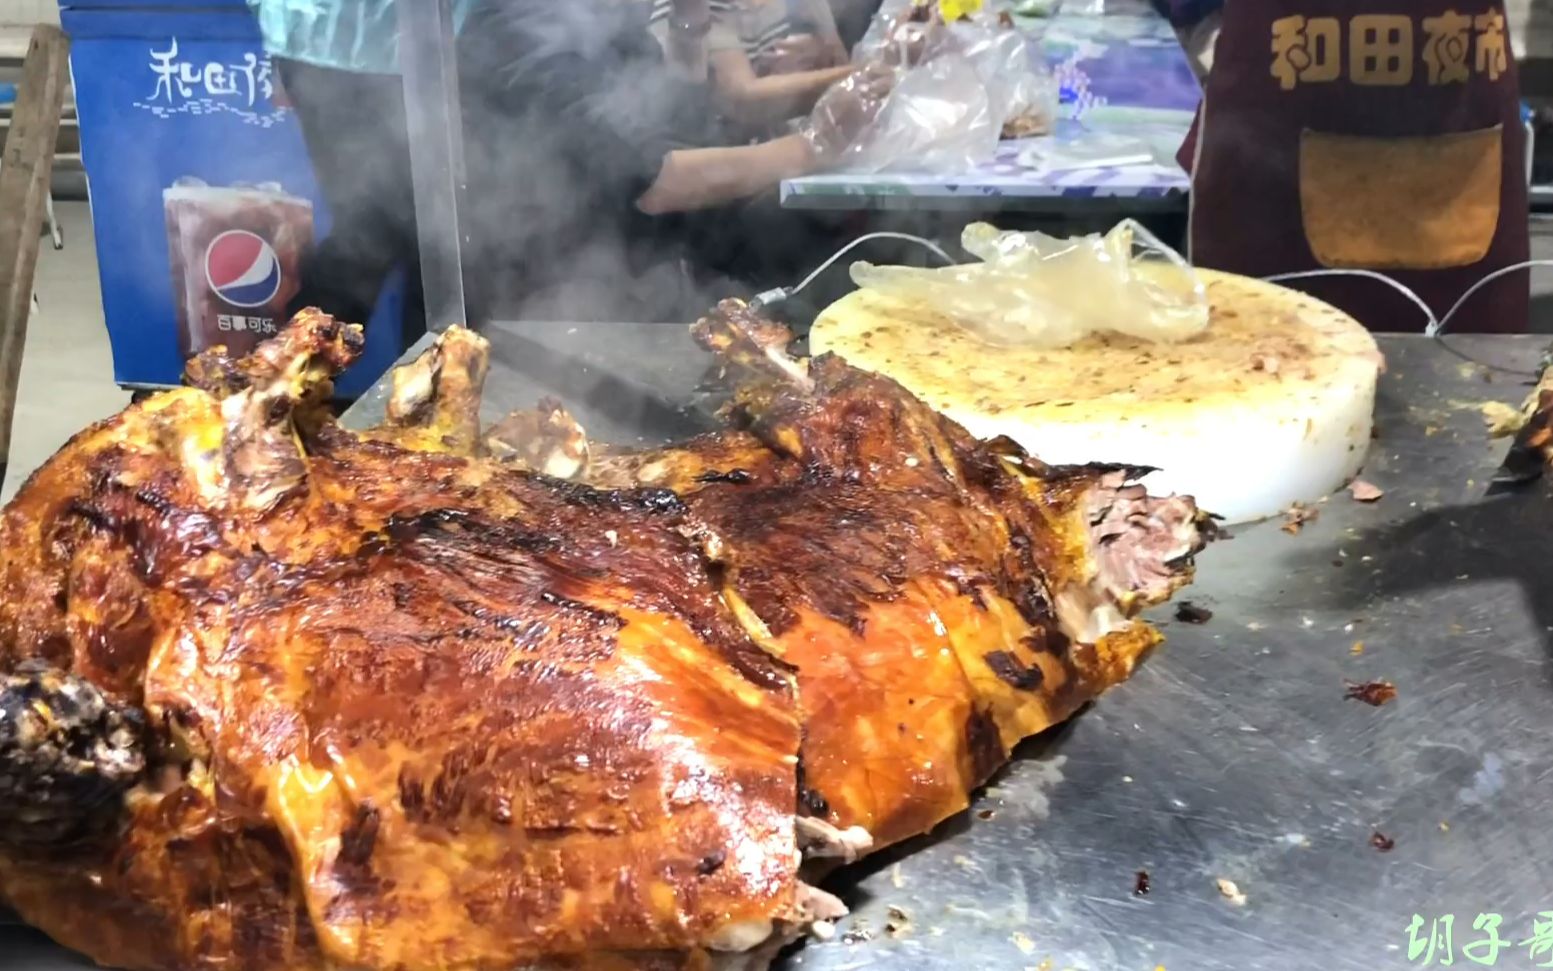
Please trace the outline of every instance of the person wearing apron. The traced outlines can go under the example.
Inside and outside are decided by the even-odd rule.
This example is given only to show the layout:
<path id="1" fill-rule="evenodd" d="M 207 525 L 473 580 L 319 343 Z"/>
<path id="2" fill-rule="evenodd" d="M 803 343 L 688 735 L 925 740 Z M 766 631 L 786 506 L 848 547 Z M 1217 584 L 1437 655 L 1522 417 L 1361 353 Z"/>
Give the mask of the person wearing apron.
<path id="1" fill-rule="evenodd" d="M 1192 178 L 1189 247 L 1194 264 L 1256 277 L 1322 268 L 1374 270 L 1392 277 L 1418 293 L 1440 317 L 1476 282 L 1491 272 L 1527 259 L 1529 246 L 1525 134 L 1520 118 L 1518 82 L 1502 2 L 1488 0 L 1233 0 L 1224 5 L 1221 32 L 1198 117 L 1181 153 Z M 1383 282 L 1352 277 L 1300 279 L 1289 284 L 1340 307 L 1374 331 L 1421 331 L 1425 323 L 1417 306 Z M 1525 271 L 1509 273 L 1478 291 L 1451 322 L 1451 331 L 1520 332 L 1528 328 L 1529 280 Z"/>

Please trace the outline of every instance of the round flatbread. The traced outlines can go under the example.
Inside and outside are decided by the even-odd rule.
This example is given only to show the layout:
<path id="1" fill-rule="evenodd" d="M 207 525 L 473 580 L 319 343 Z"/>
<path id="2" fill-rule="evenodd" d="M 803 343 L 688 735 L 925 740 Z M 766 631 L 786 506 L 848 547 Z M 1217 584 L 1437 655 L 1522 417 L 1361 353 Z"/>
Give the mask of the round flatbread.
<path id="1" fill-rule="evenodd" d="M 1355 474 L 1363 463 L 1371 432 L 1375 387 L 1383 361 L 1374 340 L 1358 322 L 1325 303 L 1281 286 L 1213 271 L 1199 270 L 1211 305 L 1208 329 L 1182 342 L 1163 344 L 1113 334 L 1091 336 L 1066 349 L 994 346 L 927 306 L 914 305 L 859 289 L 821 313 L 809 335 L 812 353 L 836 353 L 854 366 L 888 375 L 979 437 L 1008 436 L 1047 463 L 1118 462 L 1157 468 L 1147 481 L 1152 492 L 1193 494 L 1201 507 L 1235 522 L 1261 518 L 1331 492 Z"/>

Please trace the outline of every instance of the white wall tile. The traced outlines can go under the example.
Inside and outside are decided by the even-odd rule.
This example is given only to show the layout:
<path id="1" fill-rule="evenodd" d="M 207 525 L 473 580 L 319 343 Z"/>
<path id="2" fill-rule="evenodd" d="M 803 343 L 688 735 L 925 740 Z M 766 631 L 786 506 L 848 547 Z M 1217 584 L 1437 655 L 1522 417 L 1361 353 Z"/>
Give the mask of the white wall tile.
<path id="1" fill-rule="evenodd" d="M 59 19 L 57 0 L 0 0 L 0 25 L 28 25 L 40 22 L 48 22 L 57 23 Z"/>

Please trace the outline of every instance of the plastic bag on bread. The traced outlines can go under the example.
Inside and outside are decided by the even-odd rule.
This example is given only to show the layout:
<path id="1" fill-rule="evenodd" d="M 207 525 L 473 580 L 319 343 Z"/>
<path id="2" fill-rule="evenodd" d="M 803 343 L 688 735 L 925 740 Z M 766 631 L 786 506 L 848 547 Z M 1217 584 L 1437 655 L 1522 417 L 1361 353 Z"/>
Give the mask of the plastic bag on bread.
<path id="1" fill-rule="evenodd" d="M 939 313 L 994 345 L 1063 348 L 1094 334 L 1117 333 L 1148 341 L 1169 342 L 1187 339 L 1207 328 L 1209 313 L 1205 289 L 1188 262 L 1137 223 L 1126 219 L 1108 233 L 1063 239 L 1036 232 L 1001 231 L 986 223 L 972 223 L 962 234 L 962 247 L 981 261 L 933 269 L 853 263 L 850 274 L 856 284 L 881 295 Z"/>

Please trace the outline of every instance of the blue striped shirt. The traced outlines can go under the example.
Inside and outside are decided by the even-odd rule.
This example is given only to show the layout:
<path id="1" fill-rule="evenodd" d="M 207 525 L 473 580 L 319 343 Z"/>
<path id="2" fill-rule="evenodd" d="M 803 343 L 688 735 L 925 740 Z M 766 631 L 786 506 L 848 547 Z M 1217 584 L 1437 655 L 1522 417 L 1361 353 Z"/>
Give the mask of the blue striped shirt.
<path id="1" fill-rule="evenodd" d="M 714 51 L 731 47 L 742 47 L 751 60 L 766 52 L 779 41 L 793 33 L 790 6 L 785 0 L 708 0 L 715 27 L 709 42 L 709 49 Z M 672 15 L 672 0 L 653 0 L 650 18 L 656 33 L 661 34 L 663 26 Z"/>
<path id="2" fill-rule="evenodd" d="M 396 73 L 398 68 L 398 28 L 396 0 L 246 0 L 256 15 L 267 53 L 320 66 L 367 73 Z M 453 0 L 454 28 L 461 25 L 474 0 Z"/>

